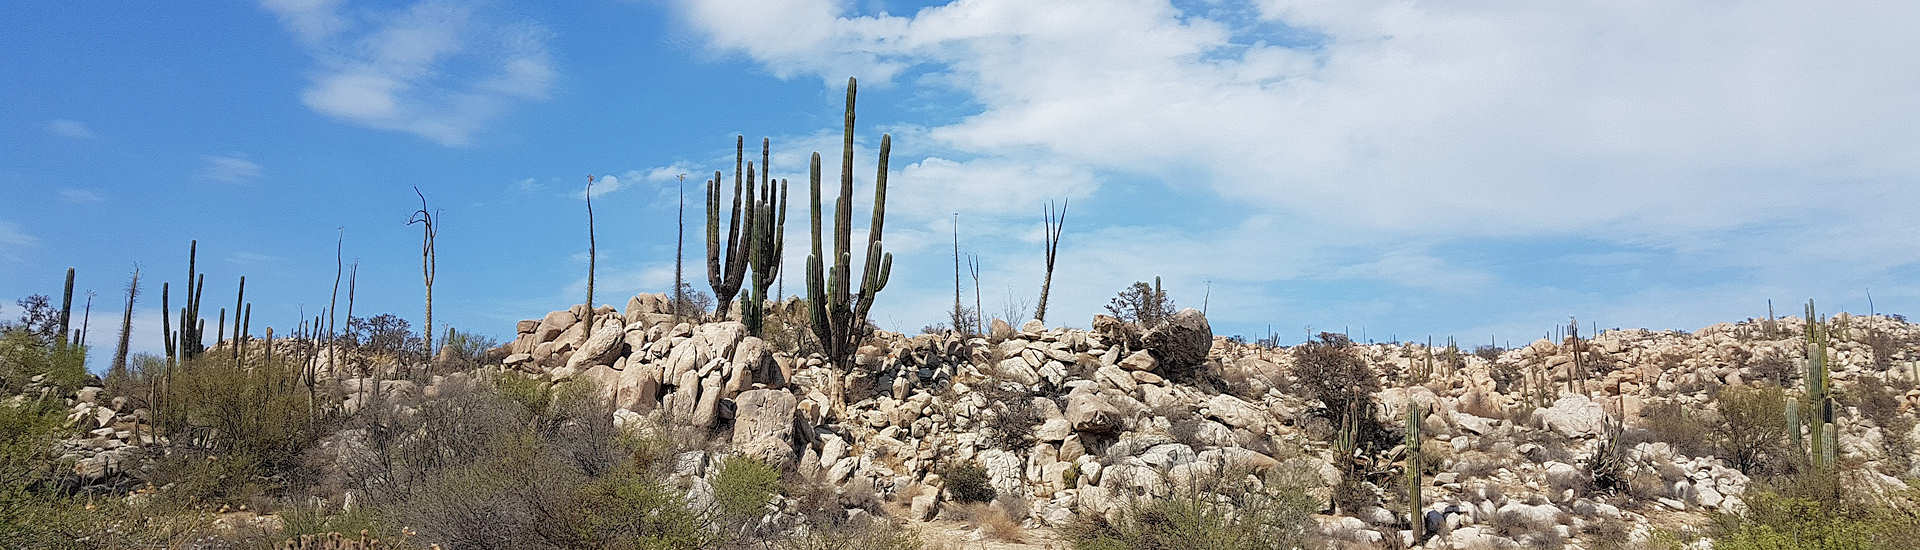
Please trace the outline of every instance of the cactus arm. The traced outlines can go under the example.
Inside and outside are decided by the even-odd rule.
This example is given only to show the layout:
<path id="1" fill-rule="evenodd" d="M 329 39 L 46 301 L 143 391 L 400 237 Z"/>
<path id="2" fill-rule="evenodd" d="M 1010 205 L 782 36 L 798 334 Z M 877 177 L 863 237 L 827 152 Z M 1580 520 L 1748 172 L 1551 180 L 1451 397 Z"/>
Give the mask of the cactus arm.
<path id="1" fill-rule="evenodd" d="M 841 175 L 841 183 L 835 211 L 835 258 L 841 258 L 850 252 L 851 205 L 848 203 L 852 194 L 854 149 L 855 105 L 857 93 L 857 81 L 850 77 L 847 88 L 844 118 Z"/>
<path id="2" fill-rule="evenodd" d="M 713 178 L 706 181 L 706 241 L 707 263 L 710 286 L 717 290 L 723 285 L 719 254 L 720 252 L 718 221 L 719 217 L 718 204 L 719 183 L 722 174 L 715 170 Z"/>

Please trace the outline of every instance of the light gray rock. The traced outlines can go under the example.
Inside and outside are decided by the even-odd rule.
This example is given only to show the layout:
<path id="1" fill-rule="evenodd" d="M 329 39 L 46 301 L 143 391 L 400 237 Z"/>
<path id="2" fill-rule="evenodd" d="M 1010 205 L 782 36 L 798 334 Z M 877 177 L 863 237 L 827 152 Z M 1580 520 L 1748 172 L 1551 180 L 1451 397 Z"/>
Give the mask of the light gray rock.
<path id="1" fill-rule="evenodd" d="M 776 389 L 760 389 L 743 392 L 736 398 L 736 414 L 733 441 L 736 449 L 744 455 L 754 457 L 777 467 L 783 467 L 792 457 L 792 429 L 798 400 L 790 391 Z"/>
<path id="2" fill-rule="evenodd" d="M 569 359 L 566 366 L 576 369 L 583 369 L 596 365 L 610 365 L 624 353 L 626 332 L 623 325 L 615 323 L 606 323 L 592 333 L 575 353 Z"/>
<path id="3" fill-rule="evenodd" d="M 1603 406 L 1583 395 L 1571 394 L 1561 398 L 1550 407 L 1536 410 L 1536 415 L 1543 424 L 1569 437 L 1593 437 L 1599 435 L 1604 429 L 1606 414 Z"/>

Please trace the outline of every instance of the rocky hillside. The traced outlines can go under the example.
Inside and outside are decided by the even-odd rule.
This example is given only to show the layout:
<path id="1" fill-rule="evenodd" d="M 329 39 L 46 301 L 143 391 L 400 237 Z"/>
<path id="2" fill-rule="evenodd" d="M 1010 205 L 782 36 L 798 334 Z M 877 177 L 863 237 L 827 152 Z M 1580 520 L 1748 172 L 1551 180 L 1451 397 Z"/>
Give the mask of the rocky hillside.
<path id="1" fill-rule="evenodd" d="M 1298 353 L 1246 345 L 1212 335 L 1203 316 L 1189 309 L 1150 331 L 1100 316 L 1093 331 L 997 323 L 989 336 L 876 334 L 859 352 L 854 372 L 831 370 L 821 356 L 779 353 L 735 323 L 673 324 L 662 295 L 633 297 L 623 313 L 603 306 L 589 327 L 583 306 L 521 323 L 503 364 L 548 379 L 591 378 L 616 405 L 622 426 L 687 425 L 713 429 L 722 452 L 748 453 L 840 486 L 869 487 L 883 494 L 909 493 L 912 520 L 932 520 L 953 496 L 942 488 L 942 472 L 956 462 L 981 465 L 1000 500 L 1033 527 L 1064 525 L 1078 514 L 1116 515 L 1131 497 L 1164 497 L 1195 477 L 1280 470 L 1307 473 L 1323 498 L 1346 476 L 1363 476 L 1361 507 L 1316 517 L 1327 534 L 1358 543 L 1414 542 L 1404 509 L 1381 506 L 1406 500 L 1366 468 L 1390 468 L 1404 448 L 1350 449 L 1367 464 L 1349 467 L 1323 403 L 1300 391 Z M 1438 540 L 1469 548 L 1514 543 L 1528 547 L 1607 536 L 1644 540 L 1656 530 L 1698 524 L 1711 512 L 1737 510 L 1750 481 L 1704 432 L 1676 442 L 1683 426 L 1713 426 L 1718 392 L 1759 380 L 1799 387 L 1805 355 L 1800 319 L 1713 325 L 1692 333 L 1610 329 L 1588 340 L 1538 341 L 1517 349 L 1478 355 L 1414 344 L 1355 344 L 1352 349 L 1383 380 L 1370 408 L 1381 426 L 1402 434 L 1406 407 L 1425 408 L 1424 510 Z M 1873 486 L 1894 494 L 1920 469 L 1905 453 L 1920 441 L 1914 418 L 1920 396 L 1913 363 L 1900 344 L 1920 341 L 1920 327 L 1883 316 L 1850 317 L 1835 318 L 1830 375 L 1836 388 L 1881 388 L 1897 399 L 1893 411 L 1861 411 L 1863 394 L 1843 398 L 1838 420 L 1841 462 Z M 1615 452 L 1618 487 L 1596 487 L 1595 461 Z M 688 477 L 701 478 L 705 455 L 685 457 Z"/>
<path id="2" fill-rule="evenodd" d="M 734 322 L 676 323 L 663 296 L 642 294 L 620 309 L 576 307 L 518 323 L 516 339 L 489 354 L 493 370 L 546 381 L 588 380 L 613 407 L 614 426 L 681 440 L 672 471 L 690 503 L 713 502 L 713 479 L 723 456 L 748 455 L 844 495 L 866 495 L 901 504 L 898 519 L 919 525 L 978 512 L 980 499 L 1044 543 L 1053 532 L 1090 517 L 1115 521 L 1140 502 L 1176 498 L 1197 486 L 1255 488 L 1284 484 L 1312 497 L 1312 538 L 1340 545 L 1478 548 L 1614 545 L 1695 531 L 1718 512 L 1738 512 L 1759 475 L 1792 470 L 1804 454 L 1784 440 L 1755 449 L 1732 436 L 1757 417 L 1776 426 L 1788 415 L 1781 402 L 1742 417 L 1722 400 L 1747 388 L 1784 385 L 1786 401 L 1798 400 L 1806 381 L 1803 321 L 1791 318 L 1713 325 L 1694 332 L 1610 329 L 1588 339 L 1542 340 L 1512 350 L 1435 348 L 1417 344 L 1350 344 L 1333 334 L 1314 345 L 1271 348 L 1215 337 L 1200 312 L 1186 309 L 1154 328 L 1097 315 L 1090 330 L 994 323 L 988 335 L 875 333 L 859 350 L 852 370 L 833 369 L 824 356 L 783 351 Z M 1841 316 L 1833 318 L 1829 365 L 1837 399 L 1838 461 L 1853 486 L 1901 506 L 1920 468 L 1911 451 L 1920 447 L 1920 372 L 1908 347 L 1920 340 L 1920 326 L 1884 316 Z M 66 447 L 78 473 L 92 483 L 110 483 L 152 438 L 140 415 L 95 388 L 75 395 L 69 422 L 90 431 Z M 422 383 L 334 377 L 347 412 L 376 402 L 408 415 L 477 373 L 452 373 Z M 784 498 L 761 521 L 770 530 L 806 530 L 809 504 Z M 1318 388 L 1364 388 L 1348 421 Z M 1371 382 L 1329 378 L 1327 357 L 1363 366 Z M 1409 519 L 1410 483 L 1420 484 L 1420 538 Z M 1416 439 L 1407 439 L 1408 410 L 1424 411 Z M 1420 476 L 1407 475 L 1413 440 L 1419 440 Z M 771 309 L 774 318 L 794 313 L 791 302 Z M 983 527 L 966 535 L 976 541 L 994 536 Z"/>

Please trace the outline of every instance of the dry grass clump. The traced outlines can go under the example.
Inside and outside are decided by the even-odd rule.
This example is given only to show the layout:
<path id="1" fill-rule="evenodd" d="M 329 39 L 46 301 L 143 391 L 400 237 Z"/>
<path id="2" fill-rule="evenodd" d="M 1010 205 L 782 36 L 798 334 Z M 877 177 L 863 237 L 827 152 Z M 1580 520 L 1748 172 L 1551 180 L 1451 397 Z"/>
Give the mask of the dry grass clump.
<path id="1" fill-rule="evenodd" d="M 980 531 L 990 538 L 1004 542 L 1017 543 L 1025 542 L 1026 533 L 1020 522 L 1012 517 L 1002 503 L 1009 499 L 994 503 L 972 502 L 948 508 L 956 518 L 966 523 L 970 529 Z"/>

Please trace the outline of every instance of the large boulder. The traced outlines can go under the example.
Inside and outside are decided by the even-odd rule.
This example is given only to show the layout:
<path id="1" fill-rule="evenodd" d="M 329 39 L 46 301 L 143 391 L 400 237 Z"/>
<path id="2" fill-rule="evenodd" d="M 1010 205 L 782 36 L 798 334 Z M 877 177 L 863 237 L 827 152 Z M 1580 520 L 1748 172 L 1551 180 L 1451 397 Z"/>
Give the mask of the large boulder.
<path id="1" fill-rule="evenodd" d="M 1537 410 L 1535 414 L 1544 425 L 1559 432 L 1568 437 L 1576 438 L 1597 436 L 1605 429 L 1606 413 L 1602 405 L 1583 395 L 1573 394 L 1561 398 L 1550 407 Z"/>
<path id="2" fill-rule="evenodd" d="M 604 323 L 587 338 L 584 344 L 568 359 L 567 366 L 578 369 L 583 369 L 597 365 L 611 365 L 622 355 L 626 348 L 624 326 L 619 323 Z"/>
<path id="3" fill-rule="evenodd" d="M 1119 429 L 1123 421 L 1118 410 L 1093 391 L 1080 390 L 1069 393 L 1067 406 L 1063 415 L 1075 431 L 1090 433 L 1110 433 Z"/>
<path id="4" fill-rule="evenodd" d="M 1178 312 L 1148 332 L 1144 338 L 1144 345 L 1161 366 L 1162 373 L 1176 379 L 1184 377 L 1205 361 L 1213 343 L 1213 335 L 1205 315 L 1198 310 L 1187 308 Z"/>
<path id="5" fill-rule="evenodd" d="M 759 389 L 742 392 L 736 399 L 736 415 L 733 439 L 735 449 L 743 455 L 758 459 L 777 468 L 783 468 L 793 456 L 792 432 L 798 400 L 791 392 L 779 389 Z"/>

